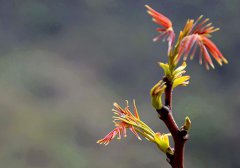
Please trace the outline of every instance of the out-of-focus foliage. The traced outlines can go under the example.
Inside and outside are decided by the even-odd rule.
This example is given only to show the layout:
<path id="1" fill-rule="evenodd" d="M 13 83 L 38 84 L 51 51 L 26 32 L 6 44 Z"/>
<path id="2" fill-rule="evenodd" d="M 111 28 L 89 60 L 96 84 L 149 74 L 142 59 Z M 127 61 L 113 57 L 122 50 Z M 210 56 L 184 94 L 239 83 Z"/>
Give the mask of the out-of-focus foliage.
<path id="1" fill-rule="evenodd" d="M 111 126 L 112 102 L 122 102 L 126 99 L 136 99 L 140 116 L 156 131 L 166 132 L 164 125 L 160 122 L 151 106 L 149 95 L 149 90 L 163 74 L 156 62 L 166 62 L 166 44 L 152 43 L 151 39 L 156 35 L 153 25 L 146 13 L 144 5 L 148 4 L 167 15 L 173 22 L 176 31 L 183 27 L 187 18 L 197 18 L 201 13 L 210 18 L 214 25 L 222 29 L 212 37 L 218 46 L 229 61 L 229 65 L 218 67 L 214 70 L 208 71 L 198 65 L 197 61 L 189 62 L 187 67 L 191 80 L 189 87 L 178 87 L 174 93 L 174 113 L 179 123 L 183 123 L 182 116 L 189 116 L 192 122 L 191 137 L 186 149 L 186 167 L 203 168 L 209 167 L 232 168 L 240 167 L 239 154 L 239 145 L 240 134 L 239 130 L 240 104 L 239 52 L 240 0 L 225 1 L 217 0 L 156 1 L 133 0 L 129 1 L 107 0 L 24 0 L 20 1 L 8 0 L 1 0 L 0 5 L 0 133 L 0 167 L 7 168 L 78 168 L 107 167 L 111 168 L 154 167 L 170 167 L 165 161 L 165 157 L 154 146 L 146 142 L 137 142 L 132 135 L 119 143 L 113 143 L 108 147 L 99 146 L 95 143 Z"/>

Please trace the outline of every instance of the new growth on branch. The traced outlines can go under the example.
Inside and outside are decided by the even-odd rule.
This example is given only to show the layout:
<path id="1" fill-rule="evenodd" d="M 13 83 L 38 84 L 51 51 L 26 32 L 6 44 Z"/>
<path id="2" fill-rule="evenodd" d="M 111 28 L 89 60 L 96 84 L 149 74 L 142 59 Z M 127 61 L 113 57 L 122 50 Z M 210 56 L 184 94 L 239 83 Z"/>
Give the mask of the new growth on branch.
<path id="1" fill-rule="evenodd" d="M 147 13 L 151 16 L 153 21 L 160 26 L 156 31 L 160 34 L 154 38 L 153 41 L 163 40 L 168 42 L 168 49 L 167 53 L 168 61 L 167 63 L 159 62 L 159 66 L 163 69 L 164 75 L 162 79 L 154 85 L 150 91 L 151 102 L 153 107 L 157 112 L 160 119 L 164 122 L 168 129 L 169 133 L 154 132 L 149 126 L 140 119 L 135 102 L 133 100 L 133 112 L 130 111 L 128 101 L 126 101 L 126 107 L 122 108 L 116 103 L 113 104 L 115 108 L 113 110 L 114 115 L 113 117 L 113 121 L 115 128 L 103 138 L 97 141 L 96 143 L 108 145 L 116 136 L 118 140 L 128 135 L 126 133 L 128 129 L 141 141 L 141 136 L 151 142 L 155 143 L 162 152 L 166 154 L 168 163 L 174 168 L 184 168 L 184 146 L 189 136 L 189 132 L 191 125 L 190 117 L 185 117 L 185 121 L 181 127 L 177 125 L 172 114 L 172 93 L 175 88 L 179 86 L 187 86 L 189 83 L 190 76 L 185 75 L 187 66 L 186 61 L 189 56 L 192 61 L 195 55 L 198 55 L 200 64 L 204 63 L 207 70 L 214 67 L 212 57 L 221 66 L 228 63 L 227 59 L 223 55 L 215 44 L 210 40 L 212 33 L 218 31 L 220 28 L 216 28 L 210 23 L 208 18 L 204 19 L 202 14 L 197 20 L 188 19 L 184 27 L 180 33 L 175 43 L 175 34 L 171 20 L 162 14 L 151 8 L 150 6 L 146 5 Z M 172 137 L 174 142 L 174 147 L 171 147 L 169 141 L 169 137 Z M 182 59 L 183 57 L 183 62 L 179 65 Z M 164 94 L 164 101 L 162 97 Z"/>

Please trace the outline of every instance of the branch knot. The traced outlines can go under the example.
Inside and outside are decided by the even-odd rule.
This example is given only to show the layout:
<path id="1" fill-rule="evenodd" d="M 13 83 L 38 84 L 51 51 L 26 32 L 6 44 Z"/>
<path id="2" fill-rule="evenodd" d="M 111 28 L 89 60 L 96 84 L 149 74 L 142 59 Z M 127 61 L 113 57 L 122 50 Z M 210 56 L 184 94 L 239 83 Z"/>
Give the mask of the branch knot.
<path id="1" fill-rule="evenodd" d="M 162 106 L 162 108 L 158 110 L 157 111 L 160 119 L 162 120 L 166 120 L 169 114 L 170 112 L 171 114 L 171 111 L 169 107 L 167 106 Z"/>

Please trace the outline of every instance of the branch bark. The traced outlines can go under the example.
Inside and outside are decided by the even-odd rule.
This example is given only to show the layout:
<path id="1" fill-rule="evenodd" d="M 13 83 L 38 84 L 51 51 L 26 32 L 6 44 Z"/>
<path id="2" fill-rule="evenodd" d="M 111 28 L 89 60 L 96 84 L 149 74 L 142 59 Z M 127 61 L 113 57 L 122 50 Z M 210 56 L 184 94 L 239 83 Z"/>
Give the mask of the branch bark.
<path id="1" fill-rule="evenodd" d="M 173 168 L 184 168 L 184 146 L 186 142 L 188 139 L 188 135 L 187 130 L 184 130 L 183 127 L 179 128 L 175 121 L 175 120 L 172 114 L 172 83 L 166 78 L 164 78 L 165 83 L 166 81 L 165 97 L 165 106 L 158 110 L 157 111 L 159 115 L 159 117 L 165 124 L 169 130 L 172 135 L 174 142 L 174 154 L 172 155 L 167 153 L 167 160 L 172 167 Z"/>

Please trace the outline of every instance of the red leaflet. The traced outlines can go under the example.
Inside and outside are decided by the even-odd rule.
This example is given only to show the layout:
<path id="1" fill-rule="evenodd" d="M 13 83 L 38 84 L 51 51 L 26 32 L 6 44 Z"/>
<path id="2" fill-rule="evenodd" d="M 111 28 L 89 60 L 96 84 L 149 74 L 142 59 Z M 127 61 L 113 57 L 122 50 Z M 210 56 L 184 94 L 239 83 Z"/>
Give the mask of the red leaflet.
<path id="1" fill-rule="evenodd" d="M 161 34 L 159 35 L 152 40 L 155 41 L 162 39 L 163 41 L 166 40 L 168 41 L 168 52 L 169 54 L 172 47 L 175 38 L 175 34 L 172 27 L 172 23 L 170 19 L 169 19 L 165 16 L 159 13 L 150 7 L 151 6 L 146 5 L 144 6 L 148 9 L 147 13 L 153 17 L 152 21 L 153 20 L 156 23 L 163 27 L 164 28 L 157 28 L 157 31 Z"/>
<path id="2" fill-rule="evenodd" d="M 222 65 L 222 62 L 226 64 L 228 63 L 228 62 L 224 56 L 222 54 L 217 47 L 211 40 L 206 37 L 202 37 L 202 40 L 203 44 L 204 44 L 211 54 L 220 65 Z"/>
<path id="3" fill-rule="evenodd" d="M 201 65 L 202 63 L 202 56 L 204 61 L 206 69 L 209 69 L 209 64 L 213 69 L 214 67 L 211 57 L 210 56 L 210 53 L 211 54 L 215 60 L 220 64 L 218 65 L 222 65 L 222 63 L 229 63 L 226 59 L 222 54 L 217 47 L 209 38 L 213 32 L 214 32 L 220 29 L 216 28 L 213 27 L 215 26 L 210 26 L 213 24 L 211 23 L 207 23 L 209 19 L 206 19 L 199 23 L 200 19 L 201 20 L 202 16 L 200 16 L 194 24 L 189 22 L 188 22 L 182 32 L 186 32 L 186 36 L 180 41 L 180 44 L 178 52 L 178 60 L 184 55 L 183 59 L 186 60 L 189 54 L 190 55 L 191 54 L 190 58 L 192 59 L 194 56 L 199 46 L 199 61 Z"/>
<path id="4" fill-rule="evenodd" d="M 139 116 L 138 113 L 137 108 L 134 100 L 134 116 L 129 109 L 128 103 L 128 101 L 126 106 L 124 109 L 122 108 L 116 103 L 113 104 L 115 108 L 116 109 L 113 109 L 114 114 L 116 114 L 116 117 L 114 117 L 115 129 L 114 129 L 102 139 L 98 140 L 97 143 L 102 144 L 108 145 L 112 139 L 114 139 L 117 135 L 119 140 L 120 138 L 121 140 L 121 136 L 123 133 L 123 137 L 126 137 L 126 130 L 128 129 L 140 140 L 141 140 L 140 136 L 138 134 L 135 129 L 133 125 L 135 124 L 136 126 L 138 123 Z"/>
<path id="5" fill-rule="evenodd" d="M 148 10 L 147 12 L 153 17 L 153 21 L 162 26 L 166 29 L 170 28 L 171 26 L 172 28 L 172 22 L 165 16 L 159 13 L 150 7 L 151 6 L 146 5 L 145 6 Z"/>

